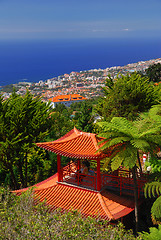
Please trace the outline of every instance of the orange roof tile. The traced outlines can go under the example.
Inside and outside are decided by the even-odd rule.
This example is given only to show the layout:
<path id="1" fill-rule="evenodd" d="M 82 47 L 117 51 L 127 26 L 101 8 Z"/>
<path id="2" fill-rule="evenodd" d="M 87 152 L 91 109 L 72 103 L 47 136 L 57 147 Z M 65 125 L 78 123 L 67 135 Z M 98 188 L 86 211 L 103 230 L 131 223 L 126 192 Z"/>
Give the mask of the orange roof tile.
<path id="1" fill-rule="evenodd" d="M 101 138 L 98 138 L 96 134 L 83 132 L 78 130 L 75 128 L 69 132 L 65 135 L 57 140 L 50 142 L 36 143 L 37 146 L 45 149 L 55 153 L 61 155 L 72 158 L 87 159 L 102 159 L 108 156 L 107 152 L 106 155 L 101 152 L 95 152 L 97 151 L 99 147 L 97 146 L 98 142 L 102 140 Z M 110 150 L 109 153 L 110 155 Z"/>
<path id="2" fill-rule="evenodd" d="M 118 196 L 105 190 L 101 192 L 94 191 L 87 189 L 62 183 L 58 183 L 58 175 L 56 174 L 51 177 L 33 186 L 34 188 L 35 197 L 42 201 L 46 200 L 46 203 L 53 209 L 57 208 L 61 208 L 64 210 L 78 210 L 82 215 L 97 218 L 105 219 L 110 220 L 114 219 L 115 220 L 121 218 L 129 213 L 134 210 L 134 204 L 132 199 Z M 96 134 L 82 132 L 74 128 L 69 132 L 58 140 L 52 142 L 40 143 L 36 145 L 45 149 L 56 153 L 62 155 L 74 158 L 103 159 L 106 155 L 102 154 L 104 153 L 96 152 L 98 149 L 97 143 L 102 139 L 98 138 Z M 25 192 L 28 188 L 12 191 L 18 195 L 20 195 L 24 190 Z"/>
<path id="3" fill-rule="evenodd" d="M 129 198 L 116 195 L 106 190 L 99 192 L 67 184 L 61 183 L 57 183 L 58 179 L 57 173 L 49 178 L 39 183 L 34 185 L 34 190 L 35 198 L 42 202 L 44 199 L 51 209 L 60 208 L 64 210 L 72 210 L 70 209 L 76 210 L 85 216 L 90 216 L 95 218 L 99 218 L 107 220 L 116 220 L 128 214 L 134 210 L 134 200 Z M 18 195 L 27 190 L 28 188 L 12 191 Z"/>
<path id="4" fill-rule="evenodd" d="M 86 98 L 78 94 L 70 94 L 68 95 L 61 95 L 48 99 L 52 102 L 58 102 L 69 101 L 73 101 L 78 100 L 76 101 L 81 100 L 79 101 L 83 100 L 86 100 Z"/>
<path id="5" fill-rule="evenodd" d="M 99 218 L 109 220 L 115 220 L 126 215 L 134 210 L 134 205 L 133 201 L 113 194 L 106 191 L 103 191 L 102 193 L 94 191 L 90 191 L 86 189 L 74 187 L 59 183 L 59 184 L 43 189 L 37 190 L 36 188 L 35 193 L 36 197 L 41 201 L 45 200 L 47 204 L 51 206 L 52 209 L 60 208 L 64 210 L 76 210 L 85 216 L 90 216 L 95 218 Z"/>

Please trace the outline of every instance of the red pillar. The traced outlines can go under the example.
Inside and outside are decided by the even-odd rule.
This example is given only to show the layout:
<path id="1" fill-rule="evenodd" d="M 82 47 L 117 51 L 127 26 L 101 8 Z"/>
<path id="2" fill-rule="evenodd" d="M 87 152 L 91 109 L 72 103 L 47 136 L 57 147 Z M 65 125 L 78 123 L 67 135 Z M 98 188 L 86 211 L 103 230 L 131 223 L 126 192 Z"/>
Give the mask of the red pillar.
<path id="1" fill-rule="evenodd" d="M 78 159 L 77 162 L 77 171 L 81 170 L 80 169 L 80 159 Z"/>
<path id="2" fill-rule="evenodd" d="M 61 169 L 61 156 L 57 154 L 57 168 L 58 178 L 58 182 L 61 182 L 62 178 Z"/>
<path id="3" fill-rule="evenodd" d="M 101 160 L 97 159 L 97 191 L 100 191 L 101 189 L 101 180 L 100 167 L 100 161 Z"/>

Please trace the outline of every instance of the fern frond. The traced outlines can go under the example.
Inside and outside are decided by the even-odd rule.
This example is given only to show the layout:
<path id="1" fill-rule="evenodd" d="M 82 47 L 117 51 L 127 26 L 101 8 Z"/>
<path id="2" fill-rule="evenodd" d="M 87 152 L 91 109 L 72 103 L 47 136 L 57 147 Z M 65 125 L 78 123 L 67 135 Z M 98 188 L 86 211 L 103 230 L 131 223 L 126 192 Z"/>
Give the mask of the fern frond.
<path id="1" fill-rule="evenodd" d="M 110 139 L 121 136 L 123 135 L 118 132 L 113 132 L 109 131 L 107 132 L 106 132 L 98 134 L 98 137 L 102 137 L 108 139 Z"/>
<path id="2" fill-rule="evenodd" d="M 161 194 L 161 182 L 153 182 L 145 184 L 144 193 L 144 194 L 146 198 L 149 197 L 156 197 L 156 196 Z"/>
<path id="3" fill-rule="evenodd" d="M 148 135 L 144 138 L 150 143 L 153 143 L 159 146 L 161 146 L 161 135 L 159 134 L 157 135 Z"/>
<path id="4" fill-rule="evenodd" d="M 155 202 L 154 202 L 152 207 L 151 210 L 152 219 L 154 224 L 160 223 L 161 225 L 161 196 L 157 198 Z"/>
<path id="5" fill-rule="evenodd" d="M 134 149 L 128 148 L 130 149 L 126 148 L 126 152 L 124 148 L 121 148 L 120 151 L 115 151 L 113 154 L 111 161 L 112 162 L 111 164 L 111 168 L 113 171 L 119 168 L 122 164 L 127 167 L 132 168 L 136 163 L 137 158 L 136 158 L 137 156 L 136 151 Z M 129 150 L 131 149 L 131 151 Z"/>
<path id="6" fill-rule="evenodd" d="M 99 127 L 101 127 L 102 130 L 106 132 L 107 131 L 111 128 L 111 123 L 109 122 L 98 122 L 97 125 L 98 123 Z"/>
<path id="7" fill-rule="evenodd" d="M 103 131 L 108 132 L 106 131 L 111 132 L 109 131 L 113 132 L 122 133 L 126 135 L 130 135 L 130 137 L 132 132 L 136 134 L 137 133 L 137 129 L 133 126 L 132 122 L 128 121 L 126 118 L 120 117 L 115 117 L 110 121 L 112 122 L 100 122 L 98 123 L 100 127 L 101 127 Z"/>
<path id="8" fill-rule="evenodd" d="M 114 157 L 113 157 L 112 161 L 111 166 L 112 171 L 117 170 L 122 164 L 123 160 L 120 156 L 120 154 L 118 154 Z"/>
<path id="9" fill-rule="evenodd" d="M 155 127 L 145 131 L 139 135 L 140 139 L 142 137 L 147 137 L 145 136 L 156 134 L 161 130 L 161 126 L 156 127 L 158 126 L 155 126 Z"/>
<path id="10" fill-rule="evenodd" d="M 129 145 L 126 147 L 126 151 L 124 151 L 123 156 L 122 156 L 124 160 L 123 161 L 124 166 L 128 168 L 130 168 L 134 167 L 137 161 L 137 150 Z"/>
<path id="11" fill-rule="evenodd" d="M 101 143 L 107 142 L 102 146 L 103 147 L 100 147 L 98 151 L 102 150 L 102 151 L 111 147 L 115 147 L 117 144 L 121 144 L 129 141 L 130 139 L 127 137 L 116 137 L 118 138 L 110 139 L 108 140 L 110 141 L 104 140 L 102 140 L 98 145 Z"/>
<path id="12" fill-rule="evenodd" d="M 160 121 L 161 119 L 161 104 L 156 105 L 152 106 L 150 110 L 149 111 L 149 116 L 153 119 L 156 117 L 160 117 Z"/>
<path id="13" fill-rule="evenodd" d="M 150 146 L 148 142 L 144 140 L 140 139 L 134 139 L 130 141 L 132 145 L 136 148 L 145 151 L 143 150 L 147 150 L 145 149 L 150 147 Z"/>
<path id="14" fill-rule="evenodd" d="M 125 129 L 132 129 L 133 127 L 133 126 L 132 122 L 128 121 L 126 118 L 120 117 L 113 117 L 113 119 L 111 121 L 112 125 L 118 127 L 116 128 Z"/>
<path id="15" fill-rule="evenodd" d="M 105 170 L 108 166 L 111 160 L 111 158 L 106 158 L 104 163 L 103 167 Z"/>
<path id="16" fill-rule="evenodd" d="M 130 140 L 128 137 L 119 137 L 109 140 L 108 145 L 110 147 L 114 146 L 118 144 L 120 144 L 126 142 Z"/>

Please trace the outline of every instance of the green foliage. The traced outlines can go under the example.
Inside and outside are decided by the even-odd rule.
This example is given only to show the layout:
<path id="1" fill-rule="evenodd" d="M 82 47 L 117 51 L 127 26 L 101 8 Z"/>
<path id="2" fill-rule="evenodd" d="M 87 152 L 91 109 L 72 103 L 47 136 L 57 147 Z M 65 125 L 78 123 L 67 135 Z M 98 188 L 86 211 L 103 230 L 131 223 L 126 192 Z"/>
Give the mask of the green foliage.
<path id="1" fill-rule="evenodd" d="M 55 112 L 50 115 L 52 124 L 51 129 L 46 140 L 46 141 L 55 140 L 61 137 L 71 130 L 74 126 L 74 124 L 71 120 L 70 117 L 70 113 L 69 115 L 66 111 L 64 112 L 63 110 L 63 113 L 59 112 Z"/>
<path id="2" fill-rule="evenodd" d="M 87 132 L 93 132 L 93 120 L 91 112 L 92 114 L 92 107 L 88 102 L 84 101 L 81 106 L 80 113 L 80 117 L 79 115 L 78 120 L 76 124 L 76 127 L 80 130 Z"/>
<path id="3" fill-rule="evenodd" d="M 0 239 L 9 239 L 13 240 L 18 239 L 54 239 L 58 240 L 67 239 L 96 239 L 100 240 L 104 239 L 131 240 L 136 239 L 133 235 L 131 231 L 126 231 L 123 225 L 119 223 L 114 227 L 110 225 L 105 221 L 96 220 L 90 217 L 82 218 L 80 214 L 75 211 L 61 213 L 63 212 L 59 210 L 56 210 L 52 212 L 48 211 L 48 207 L 43 203 L 35 205 L 34 199 L 31 191 L 24 193 L 19 197 L 16 196 L 7 192 L 3 189 L 1 189 L 0 194 Z M 136 238 L 139 239 L 143 239 L 140 237 Z"/>
<path id="4" fill-rule="evenodd" d="M 160 240 L 161 238 L 161 224 L 160 226 L 159 224 L 158 229 L 154 227 L 151 227 L 150 229 L 150 233 L 147 233 L 145 232 L 139 235 L 145 240 Z"/>
<path id="5" fill-rule="evenodd" d="M 155 82 L 160 82 L 161 80 L 161 64 L 159 63 L 155 64 L 154 64 L 148 67 L 145 72 L 148 77 L 150 80 L 150 81 Z"/>
<path id="6" fill-rule="evenodd" d="M 161 196 L 157 198 L 152 207 L 151 210 L 152 217 L 153 221 L 155 224 L 160 223 L 161 225 Z"/>
<path id="7" fill-rule="evenodd" d="M 152 183 L 148 183 L 145 185 L 144 192 L 145 197 L 155 197 L 159 196 L 155 201 L 153 204 L 152 208 L 151 209 L 151 215 L 153 223 L 156 224 L 161 223 L 161 196 L 158 195 L 161 195 L 161 182 L 150 182 Z"/>
<path id="8" fill-rule="evenodd" d="M 35 183 L 40 182 L 47 178 L 48 178 L 51 167 L 51 161 L 47 158 L 47 154 L 46 154 L 45 150 L 44 150 L 40 148 L 32 148 L 30 154 L 28 154 L 28 159 L 27 157 L 28 165 L 28 183 L 29 181 L 30 185 L 34 185 Z"/>
<path id="9" fill-rule="evenodd" d="M 137 162 L 138 158 L 138 151 L 141 150 L 144 152 L 153 152 L 156 147 L 161 146 L 161 138 L 157 131 L 161 129 L 161 124 L 156 127 L 152 123 L 150 124 L 141 119 L 137 121 L 131 122 L 125 118 L 119 117 L 115 117 L 109 122 L 101 122 L 97 124 L 102 128 L 103 133 L 100 134 L 101 137 L 105 137 L 104 142 L 107 142 L 99 149 L 106 152 L 111 146 L 113 149 L 111 157 L 112 161 L 112 170 L 118 169 L 119 165 L 129 166 L 130 168 L 134 167 Z"/>
<path id="10" fill-rule="evenodd" d="M 105 96 L 104 98 L 100 99 L 95 109 L 98 114 L 102 116 L 106 120 L 111 120 L 114 116 L 119 117 L 124 117 L 130 120 L 134 120 L 138 117 L 138 113 L 146 111 L 153 105 L 156 104 L 159 99 L 158 93 L 156 89 L 153 85 L 149 83 L 149 79 L 145 76 L 141 76 L 141 75 L 137 73 L 130 74 L 132 75 L 127 74 L 126 76 L 122 75 L 118 75 L 116 79 L 112 81 L 110 75 L 106 81 L 106 87 L 103 88 Z"/>
<path id="11" fill-rule="evenodd" d="M 149 152 L 152 156 L 158 147 L 161 147 L 161 123 L 159 115 L 156 114 L 152 116 L 147 114 L 146 116 L 144 115 L 140 119 L 133 122 L 128 121 L 126 118 L 119 117 L 115 117 L 109 122 L 102 122 L 98 123 L 101 128 L 103 133 L 98 135 L 105 138 L 100 144 L 104 142 L 105 144 L 101 147 L 100 147 L 99 151 L 108 152 L 111 148 L 112 153 L 108 160 L 108 164 L 111 164 L 111 168 L 113 171 L 117 169 L 121 166 L 132 169 L 134 184 L 135 209 L 136 227 L 136 233 L 138 230 L 138 213 L 136 214 L 138 210 L 138 206 L 137 185 L 135 173 L 138 163 L 141 171 L 141 166 L 139 154 L 139 151 L 142 150 L 142 152 Z M 154 188 L 158 194 L 161 188 Z M 157 119 L 157 121 L 154 120 Z"/>
<path id="12" fill-rule="evenodd" d="M 151 172 L 154 173 L 160 173 L 161 171 L 161 159 L 155 156 L 151 156 L 148 162 L 146 162 L 146 167 L 151 166 L 151 170 L 152 168 Z M 161 175 L 160 177 L 160 182 L 161 180 Z M 157 176 L 157 174 L 152 174 L 155 175 Z"/>
<path id="13" fill-rule="evenodd" d="M 34 151 L 32 150 L 36 147 L 34 142 L 40 142 L 47 136 L 49 131 L 51 127 L 50 108 L 48 104 L 42 102 L 40 98 L 34 98 L 28 91 L 24 97 L 17 95 L 14 91 L 10 98 L 4 101 L 3 102 L 1 98 L 0 125 L 0 165 L 2 169 L 10 173 L 12 182 L 12 188 L 19 188 L 19 184 L 23 187 L 27 186 L 28 176 L 28 171 L 27 167 L 30 166 L 30 160 L 32 159 L 27 157 Z M 16 167 L 16 173 L 13 171 Z M 32 162 L 32 164 L 36 164 L 36 162 Z"/>
<path id="14" fill-rule="evenodd" d="M 71 104 L 70 107 L 72 110 L 73 111 L 79 111 L 81 107 L 82 103 L 83 102 L 75 102 Z"/>
<path id="15" fill-rule="evenodd" d="M 67 108 L 64 104 L 60 103 L 56 104 L 56 105 L 54 109 L 55 111 L 61 113 L 65 112 L 68 113 L 68 109 Z"/>
<path id="16" fill-rule="evenodd" d="M 145 197 L 153 197 L 151 196 L 156 197 L 157 195 L 161 195 L 161 182 L 150 182 L 152 183 L 147 183 L 145 186 L 144 191 Z"/>

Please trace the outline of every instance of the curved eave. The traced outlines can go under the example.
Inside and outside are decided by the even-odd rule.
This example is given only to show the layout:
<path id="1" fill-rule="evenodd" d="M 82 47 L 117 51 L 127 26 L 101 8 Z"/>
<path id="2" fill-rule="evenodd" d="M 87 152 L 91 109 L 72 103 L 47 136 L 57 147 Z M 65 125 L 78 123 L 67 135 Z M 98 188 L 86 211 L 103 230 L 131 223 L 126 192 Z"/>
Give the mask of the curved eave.
<path id="1" fill-rule="evenodd" d="M 88 154 L 81 154 L 77 151 L 76 153 L 65 151 L 60 150 L 48 145 L 48 143 L 36 143 L 37 146 L 44 149 L 49 151 L 52 152 L 53 152 L 62 156 L 69 157 L 69 158 L 84 159 L 88 159 L 93 160 L 106 158 L 104 157 L 108 156 L 101 153 L 91 154 L 92 155 Z"/>
<path id="2" fill-rule="evenodd" d="M 103 139 L 97 138 L 96 134 L 90 133 L 82 132 L 74 128 L 69 132 L 62 137 L 54 141 L 50 142 L 48 142 L 36 143 L 37 146 L 49 151 L 53 152 L 57 154 L 71 158 L 82 159 L 89 159 L 93 160 L 106 158 L 105 157 L 109 154 L 105 154 L 102 152 L 98 152 L 99 147 L 98 146 L 98 142 L 99 142 Z"/>
<path id="3" fill-rule="evenodd" d="M 116 220 L 128 214 L 134 210 L 134 201 L 105 191 L 101 192 L 91 191 L 83 189 L 65 185 L 59 183 L 55 186 L 44 189 L 39 190 L 35 190 L 35 194 L 36 198 L 40 201 L 46 200 L 46 205 L 47 203 L 51 209 L 61 208 L 62 210 L 66 210 L 68 211 L 72 209 L 76 210 L 85 216 L 89 216 L 100 219 L 111 220 Z"/>

